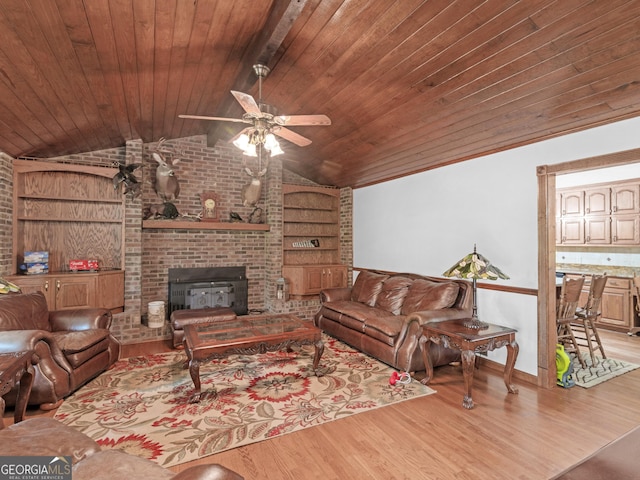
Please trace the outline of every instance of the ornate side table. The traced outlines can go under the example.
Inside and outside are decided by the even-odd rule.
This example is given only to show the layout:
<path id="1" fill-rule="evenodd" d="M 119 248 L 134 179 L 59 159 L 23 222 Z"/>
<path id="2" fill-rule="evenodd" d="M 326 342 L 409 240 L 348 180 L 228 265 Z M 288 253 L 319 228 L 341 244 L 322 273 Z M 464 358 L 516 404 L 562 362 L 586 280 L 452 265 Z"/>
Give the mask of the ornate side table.
<path id="1" fill-rule="evenodd" d="M 14 414 L 14 423 L 21 422 L 24 417 L 33 381 L 34 375 L 33 365 L 37 363 L 38 358 L 33 350 L 19 352 L 5 353 L 0 354 L 0 429 L 4 428 L 4 419 L 5 402 L 2 397 L 6 394 L 17 384 L 19 384 L 19 390 L 16 402 Z"/>
<path id="2" fill-rule="evenodd" d="M 472 388 L 476 354 L 490 351 L 505 346 L 507 350 L 507 359 L 504 372 L 504 382 L 509 393 L 517 394 L 518 390 L 512 383 L 511 379 L 519 348 L 515 338 L 516 330 L 511 328 L 491 324 L 485 329 L 474 329 L 468 328 L 463 325 L 466 319 L 450 320 L 430 323 L 423 326 L 423 334 L 420 339 L 419 343 L 426 369 L 426 376 L 421 382 L 425 385 L 429 383 L 433 376 L 433 367 L 430 360 L 429 351 L 431 343 L 441 344 L 445 347 L 461 351 L 463 374 L 465 385 L 465 392 L 463 400 L 463 407 L 469 409 L 474 407 L 472 396 Z"/>

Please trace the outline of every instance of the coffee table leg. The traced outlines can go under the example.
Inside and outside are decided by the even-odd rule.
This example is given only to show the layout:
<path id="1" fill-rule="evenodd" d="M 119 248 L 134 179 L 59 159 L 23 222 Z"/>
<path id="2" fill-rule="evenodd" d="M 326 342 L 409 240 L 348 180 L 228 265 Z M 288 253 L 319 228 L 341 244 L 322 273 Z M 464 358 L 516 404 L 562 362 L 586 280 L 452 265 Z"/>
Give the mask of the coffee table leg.
<path id="1" fill-rule="evenodd" d="M 504 381 L 507 389 L 509 393 L 516 394 L 518 393 L 518 389 L 512 382 L 512 375 L 519 350 L 519 346 L 515 340 L 511 343 L 506 345 L 507 351 L 507 358 L 505 366 L 504 375 Z"/>
<path id="2" fill-rule="evenodd" d="M 474 405 L 472 398 L 472 393 L 473 379 L 475 364 L 475 352 L 471 350 L 465 350 L 461 351 L 463 374 L 465 386 L 465 393 L 463 399 L 463 407 L 467 409 L 472 409 Z"/>
<path id="3" fill-rule="evenodd" d="M 31 391 L 34 377 L 34 370 L 32 365 L 29 365 L 25 372 L 20 379 L 19 388 L 14 414 L 14 423 L 17 423 L 23 420 L 25 415 L 27 405 Z"/>
<path id="4" fill-rule="evenodd" d="M 199 403 L 201 396 L 201 385 L 199 373 L 199 369 L 200 365 L 198 361 L 194 361 L 193 359 L 189 359 L 189 372 L 195 387 L 194 389 L 194 393 L 189 400 L 189 403 Z"/>
<path id="5" fill-rule="evenodd" d="M 316 376 L 322 376 L 322 374 L 319 374 L 318 369 L 319 362 L 324 350 L 324 344 L 322 340 L 318 340 L 314 345 L 315 349 L 313 362 L 313 369 Z"/>

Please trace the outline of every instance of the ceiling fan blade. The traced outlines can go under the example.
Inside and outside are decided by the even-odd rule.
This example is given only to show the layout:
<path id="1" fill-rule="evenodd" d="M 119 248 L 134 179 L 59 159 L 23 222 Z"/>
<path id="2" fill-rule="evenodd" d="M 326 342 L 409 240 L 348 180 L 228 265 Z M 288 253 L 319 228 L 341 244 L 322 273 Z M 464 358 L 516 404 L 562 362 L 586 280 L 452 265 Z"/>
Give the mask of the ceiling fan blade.
<path id="1" fill-rule="evenodd" d="M 249 114 L 260 116 L 261 112 L 254 98 L 250 95 L 245 93 L 231 90 L 231 93 L 241 105 L 245 111 Z"/>
<path id="2" fill-rule="evenodd" d="M 299 146 L 307 146 L 312 143 L 309 139 L 298 134 L 284 127 L 274 128 L 273 133 Z"/>
<path id="3" fill-rule="evenodd" d="M 179 114 L 179 118 L 187 119 L 206 120 L 225 121 L 243 123 L 247 123 L 245 120 L 241 119 L 222 117 L 203 116 L 197 115 L 193 115 Z"/>
<path id="4" fill-rule="evenodd" d="M 275 122 L 281 125 L 292 126 L 310 126 L 331 125 L 331 120 L 325 115 L 281 115 L 274 118 Z"/>

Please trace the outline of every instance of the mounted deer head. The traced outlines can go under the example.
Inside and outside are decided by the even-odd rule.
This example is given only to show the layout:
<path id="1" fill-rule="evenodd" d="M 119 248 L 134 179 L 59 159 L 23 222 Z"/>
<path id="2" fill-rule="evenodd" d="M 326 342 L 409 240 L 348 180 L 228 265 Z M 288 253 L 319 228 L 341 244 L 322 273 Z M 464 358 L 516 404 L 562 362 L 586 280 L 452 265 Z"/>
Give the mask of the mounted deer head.
<path id="1" fill-rule="evenodd" d="M 174 156 L 181 155 L 184 151 L 174 148 L 165 147 L 166 138 L 161 138 L 155 148 L 150 148 L 153 158 L 158 164 L 155 174 L 154 189 L 164 202 L 176 199 L 180 192 L 180 186 L 173 168 L 180 160 Z"/>
<path id="2" fill-rule="evenodd" d="M 251 178 L 250 182 L 242 187 L 242 191 L 243 205 L 246 207 L 255 207 L 260 199 L 262 191 L 262 177 L 266 174 L 268 166 L 268 159 L 267 162 L 262 170 L 260 170 L 255 173 L 249 168 L 245 164 L 244 169 L 245 171 Z"/>

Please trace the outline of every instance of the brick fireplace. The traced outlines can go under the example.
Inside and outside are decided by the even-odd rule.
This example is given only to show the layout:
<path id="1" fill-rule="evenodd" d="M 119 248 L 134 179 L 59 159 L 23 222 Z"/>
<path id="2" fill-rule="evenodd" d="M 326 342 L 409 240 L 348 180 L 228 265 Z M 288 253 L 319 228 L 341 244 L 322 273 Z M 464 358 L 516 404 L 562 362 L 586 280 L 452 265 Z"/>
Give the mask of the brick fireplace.
<path id="1" fill-rule="evenodd" d="M 125 264 L 125 311 L 114 316 L 112 333 L 124 344 L 170 338 L 168 323 L 162 328 L 148 328 L 141 323 L 141 316 L 146 314 L 147 303 L 163 299 L 168 306 L 168 273 L 171 268 L 221 267 L 232 265 L 246 265 L 248 309 L 295 313 L 309 320 L 320 305 L 317 298 L 284 302 L 275 300 L 275 281 L 281 276 L 282 258 L 282 183 L 313 185 L 315 184 L 283 168 L 278 156 L 271 160 L 259 206 L 263 209 L 265 221 L 269 226 L 269 231 L 235 230 L 200 230 L 194 220 L 194 228 L 142 228 L 142 217 L 144 208 L 161 202 L 152 187 L 152 178 L 157 164 L 149 157 L 147 145 L 138 140 L 127 142 L 125 147 L 51 159 L 60 162 L 111 166 L 115 161 L 143 163 L 143 168 L 136 171 L 136 176 L 144 182 L 142 196 L 135 200 L 127 199 L 126 204 L 124 236 Z M 184 152 L 175 169 L 181 188 L 180 196 L 174 203 L 180 213 L 192 218 L 201 211 L 200 193 L 212 191 L 218 194 L 221 220 L 228 220 L 230 211 L 237 212 L 245 221 L 253 209 L 242 205 L 241 190 L 250 178 L 242 169 L 242 157 L 233 146 L 221 141 L 214 147 L 207 147 L 205 135 L 201 135 L 167 142 L 176 145 Z M 350 189 L 342 189 L 341 196 L 342 237 L 341 241 L 342 263 L 352 265 L 352 198 Z M 8 274 L 13 253 L 0 249 L 0 263 L 3 267 L 2 274 Z M 2 191 L 0 195 L 0 203 L 11 203 L 12 191 Z M 2 164 L 1 174 L 11 178 L 10 165 Z M 4 245 L 11 245 L 10 236 Z"/>

